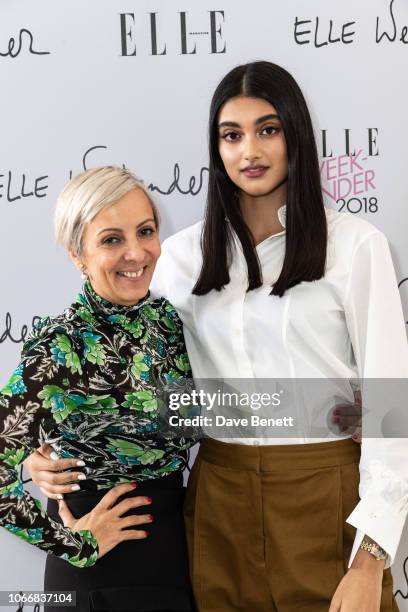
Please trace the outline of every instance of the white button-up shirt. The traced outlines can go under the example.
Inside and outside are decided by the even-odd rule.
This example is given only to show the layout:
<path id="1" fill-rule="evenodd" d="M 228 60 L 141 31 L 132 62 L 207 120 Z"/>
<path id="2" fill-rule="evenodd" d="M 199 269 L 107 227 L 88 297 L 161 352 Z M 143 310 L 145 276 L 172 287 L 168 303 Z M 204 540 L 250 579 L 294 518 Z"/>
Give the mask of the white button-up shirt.
<path id="1" fill-rule="evenodd" d="M 351 379 L 408 379 L 408 347 L 399 293 L 387 240 L 381 232 L 368 222 L 351 214 L 327 210 L 328 234 L 328 250 L 325 276 L 318 281 L 304 282 L 288 290 L 282 298 L 270 295 L 271 286 L 279 276 L 285 252 L 285 231 L 273 235 L 256 246 L 262 270 L 263 286 L 247 292 L 247 267 L 240 244 L 236 239 L 230 273 L 230 283 L 221 291 L 212 291 L 204 296 L 191 295 L 201 268 L 202 256 L 200 245 L 202 222 L 185 229 L 164 241 L 152 285 L 152 292 L 164 296 L 175 306 L 183 322 L 186 344 L 195 379 L 296 379 L 325 378 L 346 383 L 336 387 L 336 400 L 353 401 Z M 362 441 L 360 468 L 360 501 L 346 521 L 357 528 L 350 565 L 365 533 L 388 552 L 387 565 L 393 563 L 408 509 L 408 445 L 406 439 L 366 437 Z M 321 438 L 311 437 L 260 439 L 233 439 L 240 443 L 295 444 L 339 439 L 328 432 Z M 328 403 L 329 397 L 324 394 L 315 400 Z"/>

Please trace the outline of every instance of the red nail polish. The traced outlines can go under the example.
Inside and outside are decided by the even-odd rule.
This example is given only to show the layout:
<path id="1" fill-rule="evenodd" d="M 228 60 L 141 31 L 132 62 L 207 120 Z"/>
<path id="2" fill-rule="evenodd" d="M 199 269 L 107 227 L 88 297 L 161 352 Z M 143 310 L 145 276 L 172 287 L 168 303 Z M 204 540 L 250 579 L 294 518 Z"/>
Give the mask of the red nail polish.
<path id="1" fill-rule="evenodd" d="M 149 515 L 149 518 L 152 523 L 154 520 L 154 519 L 153 515 Z"/>
<path id="2" fill-rule="evenodd" d="M 147 500 L 150 505 L 152 502 L 153 501 L 151 497 L 146 497 Z"/>
<path id="3" fill-rule="evenodd" d="M 131 483 L 129 484 L 133 487 L 131 488 L 137 488 L 138 484 L 137 486 L 137 483 Z"/>

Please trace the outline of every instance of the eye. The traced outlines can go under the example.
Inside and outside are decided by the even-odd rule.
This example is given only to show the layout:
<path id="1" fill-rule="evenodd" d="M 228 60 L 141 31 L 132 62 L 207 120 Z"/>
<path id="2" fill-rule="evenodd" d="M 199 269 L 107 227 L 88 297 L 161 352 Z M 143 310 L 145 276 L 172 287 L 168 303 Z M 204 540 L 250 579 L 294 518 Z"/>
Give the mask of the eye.
<path id="1" fill-rule="evenodd" d="M 139 235 L 144 238 L 148 238 L 152 236 L 156 233 L 156 228 L 152 226 L 147 226 L 149 227 L 145 227 L 139 230 Z"/>
<path id="2" fill-rule="evenodd" d="M 239 140 L 240 139 L 240 135 L 238 133 L 231 131 L 229 132 L 227 132 L 221 135 L 221 138 L 227 141 L 228 142 L 235 142 Z"/>
<path id="3" fill-rule="evenodd" d="M 120 238 L 116 236 L 108 236 L 102 240 L 102 244 L 105 245 L 112 245 L 117 244 L 120 240 Z"/>
<path id="4" fill-rule="evenodd" d="M 274 126 L 266 126 L 261 130 L 260 134 L 263 135 L 271 136 L 279 132 L 279 128 Z"/>

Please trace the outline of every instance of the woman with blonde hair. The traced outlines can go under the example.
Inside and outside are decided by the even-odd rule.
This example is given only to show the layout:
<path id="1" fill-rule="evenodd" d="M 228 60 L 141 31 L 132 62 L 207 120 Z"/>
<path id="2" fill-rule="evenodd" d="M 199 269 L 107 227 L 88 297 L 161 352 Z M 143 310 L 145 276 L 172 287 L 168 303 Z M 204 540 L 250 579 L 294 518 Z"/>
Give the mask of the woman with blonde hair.
<path id="1" fill-rule="evenodd" d="M 158 390 L 190 373 L 180 319 L 168 301 L 149 298 L 149 286 L 160 252 L 158 211 L 143 186 L 128 170 L 112 167 L 102 167 L 84 172 L 70 181 L 58 198 L 55 217 L 56 235 L 84 277 L 83 291 L 61 315 L 41 319 L 24 345 L 21 362 L 0 394 L 0 524 L 7 530 L 47 552 L 45 591 L 77 591 L 76 610 L 173 610 L 186 611 L 192 609 L 182 512 L 183 490 L 183 470 L 192 441 L 180 435 L 171 435 L 163 429 L 167 408 L 160 400 Z M 30 452 L 47 441 L 62 458 L 72 457 L 73 481 L 64 500 L 49 500 L 47 512 L 23 488 L 18 468 Z"/>

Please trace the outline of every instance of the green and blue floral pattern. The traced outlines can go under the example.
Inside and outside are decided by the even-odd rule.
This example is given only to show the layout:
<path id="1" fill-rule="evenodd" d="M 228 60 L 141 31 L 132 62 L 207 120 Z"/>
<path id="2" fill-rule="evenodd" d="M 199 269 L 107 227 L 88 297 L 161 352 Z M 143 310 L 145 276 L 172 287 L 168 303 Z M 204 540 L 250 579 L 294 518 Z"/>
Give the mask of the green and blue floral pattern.
<path id="1" fill-rule="evenodd" d="M 132 307 L 114 305 L 98 296 L 87 281 L 75 303 L 60 316 L 40 319 L 24 346 L 21 363 L 0 392 L 0 525 L 24 540 L 60 557 L 79 567 L 87 567 L 97 561 L 97 544 L 89 531 L 75 533 L 49 518 L 38 501 L 25 492 L 19 477 L 19 467 L 28 454 L 44 442 L 50 442 L 61 457 L 77 457 L 85 461 L 86 487 L 106 489 L 123 482 L 158 478 L 184 468 L 188 449 L 197 440 L 169 434 L 164 425 L 168 411 L 161 389 L 190 375 L 190 367 L 184 343 L 181 323 L 173 307 L 164 299 L 153 300 L 148 297 Z"/>

